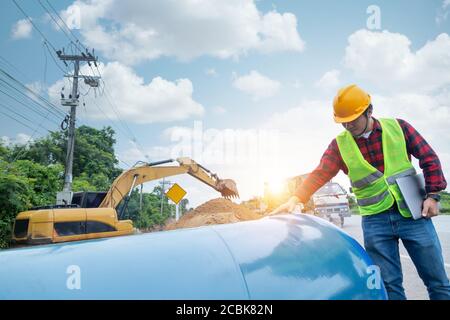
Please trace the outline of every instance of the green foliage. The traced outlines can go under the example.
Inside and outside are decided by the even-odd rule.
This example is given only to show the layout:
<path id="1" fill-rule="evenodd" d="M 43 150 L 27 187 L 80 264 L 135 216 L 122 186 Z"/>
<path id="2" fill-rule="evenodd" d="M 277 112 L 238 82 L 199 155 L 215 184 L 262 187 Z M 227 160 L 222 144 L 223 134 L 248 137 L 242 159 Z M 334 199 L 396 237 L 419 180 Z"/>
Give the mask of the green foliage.
<path id="1" fill-rule="evenodd" d="M 4 248 L 7 247 L 10 239 L 12 223 L 15 217 L 16 213 L 25 210 L 31 203 L 31 197 L 32 191 L 26 178 L 12 174 L 4 174 L 0 174 L 0 248 Z M 0 169 L 2 172 L 4 168 L 3 164 Z"/>
<path id="2" fill-rule="evenodd" d="M 73 167 L 73 177 L 82 179 L 79 183 L 80 186 L 86 186 L 86 181 L 97 190 L 107 190 L 114 179 L 121 173 L 121 169 L 116 167 L 118 162 L 114 153 L 114 145 L 116 141 L 114 138 L 114 130 L 110 127 L 106 127 L 100 130 L 86 126 L 82 126 L 76 129 L 75 138 L 75 147 Z M 12 146 L 10 152 L 5 160 L 10 161 L 14 159 L 20 159 L 29 160 L 46 166 L 54 164 L 65 164 L 67 145 L 67 131 L 51 132 L 48 136 L 38 140 L 29 146 Z"/>
<path id="3" fill-rule="evenodd" d="M 111 179 L 103 173 L 93 174 L 90 176 L 84 173 L 82 175 L 73 179 L 72 188 L 73 192 L 82 191 L 105 191 L 109 189 L 111 184 Z"/>
<path id="4" fill-rule="evenodd" d="M 10 150 L 5 146 L 3 144 L 1 140 L 0 141 L 0 159 L 4 159 L 8 157 L 9 155 Z"/>
<path id="5" fill-rule="evenodd" d="M 12 163 L 8 163 L 4 161 L 0 161 L 0 248 L 7 247 L 11 234 L 11 229 L 15 216 L 20 212 L 28 209 L 32 206 L 48 204 L 50 202 L 54 204 L 56 191 L 61 188 L 61 181 L 60 176 L 62 169 L 62 165 L 56 165 L 47 167 L 27 160 L 20 160 Z"/>
<path id="6" fill-rule="evenodd" d="M 440 206 L 441 204 L 440 212 L 443 214 L 450 214 L 450 193 L 445 191 L 441 192 L 441 197 Z"/>
<path id="7" fill-rule="evenodd" d="M 359 214 L 359 210 L 356 201 L 356 197 L 350 194 L 348 194 L 347 198 L 349 202 L 349 204 L 350 210 L 352 214 Z"/>

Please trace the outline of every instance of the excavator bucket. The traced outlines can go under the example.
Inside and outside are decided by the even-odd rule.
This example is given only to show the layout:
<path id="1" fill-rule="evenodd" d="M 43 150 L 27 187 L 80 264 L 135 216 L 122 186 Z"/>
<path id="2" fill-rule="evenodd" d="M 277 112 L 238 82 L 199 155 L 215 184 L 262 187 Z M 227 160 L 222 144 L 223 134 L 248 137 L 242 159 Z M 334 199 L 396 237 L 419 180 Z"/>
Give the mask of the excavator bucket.
<path id="1" fill-rule="evenodd" d="M 222 196 L 228 199 L 231 198 L 239 198 L 239 195 L 235 181 L 231 179 L 222 179 L 224 180 L 219 180 L 217 187 L 218 191 L 222 194 Z"/>

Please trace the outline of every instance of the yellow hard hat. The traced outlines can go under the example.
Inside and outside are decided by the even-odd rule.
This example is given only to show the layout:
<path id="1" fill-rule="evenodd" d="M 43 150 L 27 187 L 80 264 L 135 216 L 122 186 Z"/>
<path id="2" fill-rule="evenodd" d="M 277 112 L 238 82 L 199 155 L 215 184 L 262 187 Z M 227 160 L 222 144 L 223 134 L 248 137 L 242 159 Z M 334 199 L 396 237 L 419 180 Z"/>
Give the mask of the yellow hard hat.
<path id="1" fill-rule="evenodd" d="M 339 123 L 343 123 L 350 122 L 354 120 L 360 116 L 368 108 L 371 103 L 371 99 L 370 95 L 353 83 L 352 85 L 347 86 L 340 89 L 335 97 L 333 102 L 334 114 L 334 118 L 335 122 Z"/>

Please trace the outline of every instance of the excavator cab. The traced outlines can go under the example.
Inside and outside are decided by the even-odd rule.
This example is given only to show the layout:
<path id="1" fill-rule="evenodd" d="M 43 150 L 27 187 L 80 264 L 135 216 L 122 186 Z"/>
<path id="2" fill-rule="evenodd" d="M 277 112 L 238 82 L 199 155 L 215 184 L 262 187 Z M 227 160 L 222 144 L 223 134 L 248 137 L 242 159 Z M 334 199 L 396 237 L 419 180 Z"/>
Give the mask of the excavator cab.
<path id="1" fill-rule="evenodd" d="M 72 205 L 77 205 L 78 207 L 85 208 L 98 208 L 100 204 L 106 196 L 107 192 L 76 192 L 73 194 L 72 201 Z"/>

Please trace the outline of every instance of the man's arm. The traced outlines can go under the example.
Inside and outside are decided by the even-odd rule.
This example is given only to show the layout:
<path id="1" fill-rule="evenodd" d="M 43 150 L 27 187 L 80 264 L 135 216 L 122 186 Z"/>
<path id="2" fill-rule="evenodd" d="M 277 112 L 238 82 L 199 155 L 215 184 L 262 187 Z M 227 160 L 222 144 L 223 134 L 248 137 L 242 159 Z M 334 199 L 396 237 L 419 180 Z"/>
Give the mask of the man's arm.
<path id="1" fill-rule="evenodd" d="M 439 158 L 431 147 L 415 128 L 405 121 L 400 119 L 397 119 L 404 133 L 408 151 L 412 155 L 419 160 L 419 165 L 423 172 L 425 180 L 426 193 L 436 193 L 445 189 L 447 185 L 447 183 L 444 176 Z M 425 218 L 430 218 L 437 215 L 439 211 L 437 201 L 434 199 L 429 197 L 423 202 L 422 215 Z"/>
<path id="2" fill-rule="evenodd" d="M 313 171 L 305 180 L 302 184 L 298 186 L 294 194 L 302 203 L 306 203 L 315 192 L 335 176 L 336 176 L 339 170 L 343 168 L 343 162 L 341 157 L 339 151 L 335 138 L 330 144 L 324 153 L 321 159 L 319 164 Z"/>
<path id="3" fill-rule="evenodd" d="M 292 212 L 299 201 L 304 204 L 308 202 L 312 194 L 316 192 L 317 190 L 331 179 L 338 173 L 340 169 L 347 170 L 340 155 L 336 140 L 335 138 L 330 144 L 324 153 L 318 166 L 303 182 L 295 191 L 293 196 L 286 202 L 268 214 L 269 215 L 277 214 L 283 212 Z"/>
<path id="4" fill-rule="evenodd" d="M 427 193 L 435 193 L 443 190 L 447 187 L 447 183 L 443 173 L 440 161 L 436 153 L 417 130 L 407 122 L 401 119 L 397 119 L 404 133 L 408 152 L 409 153 L 419 160 L 419 165 L 423 172 L 425 180 L 426 190 Z"/>

